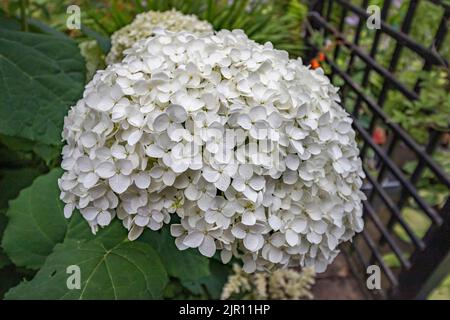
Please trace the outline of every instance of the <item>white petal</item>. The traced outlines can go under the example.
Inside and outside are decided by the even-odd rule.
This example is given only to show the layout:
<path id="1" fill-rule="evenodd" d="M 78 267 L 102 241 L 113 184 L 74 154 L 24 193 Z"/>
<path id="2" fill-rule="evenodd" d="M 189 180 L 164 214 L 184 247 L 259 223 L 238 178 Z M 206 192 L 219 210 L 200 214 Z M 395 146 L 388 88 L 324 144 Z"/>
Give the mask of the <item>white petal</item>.
<path id="1" fill-rule="evenodd" d="M 227 264 L 231 260 L 232 256 L 232 252 L 228 250 L 223 249 L 220 254 L 221 259 L 223 264 Z"/>
<path id="2" fill-rule="evenodd" d="M 127 141 L 129 145 L 133 146 L 134 145 L 141 139 L 143 132 L 140 130 L 134 130 L 128 137 Z"/>
<path id="3" fill-rule="evenodd" d="M 282 251 L 278 249 L 274 248 L 271 248 L 271 251 L 270 249 L 268 255 L 269 261 L 271 261 L 273 263 L 280 263 L 282 259 L 283 255 Z"/>
<path id="4" fill-rule="evenodd" d="M 245 248 L 246 248 L 250 251 L 253 252 L 257 250 L 260 243 L 260 239 L 261 237 L 262 236 L 250 233 L 248 234 L 247 234 L 243 241 Z"/>
<path id="5" fill-rule="evenodd" d="M 282 224 L 282 222 L 280 218 L 274 215 L 272 215 L 268 220 L 269 224 L 274 231 L 275 231 L 279 230 Z"/>
<path id="6" fill-rule="evenodd" d="M 243 164 L 239 166 L 239 174 L 242 179 L 247 180 L 251 178 L 253 174 L 253 170 L 252 165 L 248 164 Z"/>
<path id="7" fill-rule="evenodd" d="M 306 135 L 305 131 L 304 131 L 299 128 L 291 126 L 290 126 L 286 128 L 286 133 L 294 140 L 300 140 L 305 138 L 306 136 Z"/>
<path id="8" fill-rule="evenodd" d="M 89 94 L 86 99 L 86 104 L 90 107 L 97 110 L 103 111 L 107 111 L 111 109 L 114 105 L 114 100 L 108 96 L 96 92 L 92 92 L 94 93 Z"/>
<path id="9" fill-rule="evenodd" d="M 257 192 L 248 187 L 243 191 L 243 193 L 246 198 L 254 203 L 256 203 L 258 196 Z"/>
<path id="10" fill-rule="evenodd" d="M 71 217 L 75 207 L 74 204 L 70 203 L 69 203 L 64 206 L 64 216 L 65 218 L 69 218 Z"/>
<path id="11" fill-rule="evenodd" d="M 170 170 L 166 170 L 168 171 L 165 171 L 162 177 L 163 181 L 163 183 L 167 186 L 172 186 L 175 181 L 176 177 L 175 173 Z"/>
<path id="12" fill-rule="evenodd" d="M 150 217 L 146 216 L 135 215 L 137 216 L 134 219 L 134 223 L 139 226 L 144 227 L 149 223 L 150 219 Z"/>
<path id="13" fill-rule="evenodd" d="M 282 125 L 283 121 L 282 117 L 280 116 L 278 112 L 273 112 L 269 115 L 268 120 L 268 121 L 271 127 L 275 129 L 279 128 Z"/>
<path id="14" fill-rule="evenodd" d="M 232 184 L 233 188 L 237 191 L 239 192 L 243 192 L 246 188 L 245 182 L 241 177 L 237 177 L 233 179 Z"/>
<path id="15" fill-rule="evenodd" d="M 112 162 L 102 162 L 96 167 L 95 172 L 100 178 L 107 179 L 111 177 L 116 173 L 115 166 Z"/>
<path id="16" fill-rule="evenodd" d="M 203 233 L 198 231 L 195 231 L 190 233 L 184 238 L 183 243 L 187 246 L 193 248 L 199 247 L 202 243 L 205 237 Z"/>
<path id="17" fill-rule="evenodd" d="M 83 183 L 84 187 L 89 189 L 91 188 L 98 182 L 99 178 L 95 173 L 91 172 L 90 171 L 83 179 Z"/>
<path id="18" fill-rule="evenodd" d="M 235 237 L 239 239 L 243 239 L 245 238 L 247 234 L 241 226 L 237 225 L 232 228 L 231 232 Z"/>
<path id="19" fill-rule="evenodd" d="M 320 243 L 322 239 L 322 235 L 320 235 L 314 232 L 311 232 L 307 234 L 307 240 L 312 243 L 314 244 L 318 244 Z"/>
<path id="20" fill-rule="evenodd" d="M 250 179 L 249 184 L 254 190 L 259 191 L 263 189 L 265 185 L 265 180 L 263 176 L 255 176 Z"/>
<path id="21" fill-rule="evenodd" d="M 185 230 L 182 226 L 181 224 L 172 224 L 170 227 L 171 235 L 175 237 L 180 237 L 183 233 L 184 235 Z"/>
<path id="22" fill-rule="evenodd" d="M 134 182 L 136 186 L 140 189 L 147 189 L 149 186 L 151 182 L 151 178 L 149 173 L 147 172 L 139 172 L 139 173 L 134 175 Z"/>
<path id="23" fill-rule="evenodd" d="M 294 231 L 298 233 L 302 233 L 306 228 L 307 224 L 306 220 L 300 219 L 296 219 L 291 223 L 291 227 Z"/>
<path id="24" fill-rule="evenodd" d="M 169 117 L 173 121 L 177 123 L 181 123 L 185 121 L 187 118 L 187 113 L 184 107 L 174 104 L 170 104 L 167 109 L 167 113 Z"/>
<path id="25" fill-rule="evenodd" d="M 175 173 L 179 174 L 184 172 L 189 168 L 190 162 L 189 160 L 185 159 L 181 160 L 174 160 L 171 165 L 170 167 Z"/>
<path id="26" fill-rule="evenodd" d="M 211 206 L 213 198 L 205 194 L 203 194 L 197 202 L 198 207 L 202 210 L 205 211 L 207 211 Z"/>
<path id="27" fill-rule="evenodd" d="M 162 113 L 155 118 L 153 123 L 153 127 L 156 132 L 161 132 L 167 129 L 168 126 L 170 121 L 169 117 L 166 113 Z"/>
<path id="28" fill-rule="evenodd" d="M 206 235 L 202 243 L 199 247 L 199 250 L 201 254 L 207 257 L 212 257 L 215 253 L 216 249 L 216 245 L 214 240 L 211 236 L 207 235 Z"/>
<path id="29" fill-rule="evenodd" d="M 183 243 L 184 237 L 179 237 L 175 239 L 175 242 L 176 246 L 180 251 L 188 249 L 189 247 L 187 246 Z"/>
<path id="30" fill-rule="evenodd" d="M 126 157 L 126 150 L 124 146 L 120 145 L 113 145 L 111 148 L 111 155 L 117 159 L 125 159 Z"/>
<path id="31" fill-rule="evenodd" d="M 254 121 L 265 120 L 267 116 L 266 110 L 267 109 L 261 106 L 257 106 L 255 107 L 254 107 L 250 110 L 249 115 L 253 122 Z"/>
<path id="32" fill-rule="evenodd" d="M 285 160 L 286 166 L 288 168 L 291 170 L 297 170 L 300 163 L 300 160 L 298 156 L 294 154 L 288 154 L 288 155 Z"/>
<path id="33" fill-rule="evenodd" d="M 251 120 L 249 116 L 245 114 L 242 114 L 241 116 L 240 114 L 237 120 L 237 124 L 241 126 L 244 129 L 248 130 L 252 127 Z"/>
<path id="34" fill-rule="evenodd" d="M 254 213 L 253 212 L 245 211 L 242 215 L 242 223 L 249 226 L 253 226 L 256 222 L 256 217 Z"/>
<path id="35" fill-rule="evenodd" d="M 228 175 L 222 174 L 220 177 L 214 184 L 218 190 L 225 191 L 227 190 L 231 182 L 231 178 Z"/>
<path id="36" fill-rule="evenodd" d="M 97 217 L 97 222 L 101 227 L 106 226 L 110 224 L 112 218 L 110 213 L 107 211 L 103 211 L 99 213 Z"/>
<path id="37" fill-rule="evenodd" d="M 82 156 L 76 160 L 76 165 L 77 163 L 78 169 L 82 172 L 89 172 L 93 170 L 93 163 L 91 159 L 88 159 L 90 158 L 86 156 Z"/>
<path id="38" fill-rule="evenodd" d="M 195 184 L 190 184 L 184 191 L 184 193 L 187 199 L 193 201 L 195 201 L 199 199 L 201 195 L 200 191 L 193 185 Z"/>
<path id="39" fill-rule="evenodd" d="M 133 169 L 133 162 L 129 160 L 118 160 L 116 163 L 117 168 L 119 169 L 121 173 L 125 175 L 129 175 L 132 173 Z"/>
<path id="40" fill-rule="evenodd" d="M 128 234 L 128 239 L 131 241 L 133 241 L 137 239 L 142 233 L 144 229 L 145 228 L 135 225 L 134 224 Z"/>
<path id="41" fill-rule="evenodd" d="M 127 190 L 131 183 L 131 178 L 128 176 L 121 174 L 116 174 L 108 180 L 111 188 L 115 193 L 120 194 L 121 194 Z"/>
<path id="42" fill-rule="evenodd" d="M 298 240 L 299 240 L 298 234 L 294 231 L 290 229 L 288 229 L 285 234 L 287 243 L 291 246 L 294 246 L 298 244 Z"/>
<path id="43" fill-rule="evenodd" d="M 203 168 L 202 175 L 206 181 L 213 183 L 217 181 L 220 177 L 220 173 L 208 166 L 207 166 Z"/>
<path id="44" fill-rule="evenodd" d="M 156 158 L 161 158 L 163 157 L 165 153 L 164 150 L 155 144 L 152 144 L 145 148 L 145 152 L 149 157 Z"/>
<path id="45" fill-rule="evenodd" d="M 322 141 L 326 141 L 332 139 L 334 134 L 333 134 L 332 130 L 328 127 L 321 127 L 317 130 L 319 138 Z"/>
<path id="46" fill-rule="evenodd" d="M 80 211 L 84 218 L 88 221 L 93 221 L 97 216 L 99 212 L 99 211 L 97 208 L 93 207 L 88 207 L 84 209 L 81 209 Z"/>
<path id="47" fill-rule="evenodd" d="M 159 166 L 155 166 L 150 169 L 149 173 L 152 178 L 157 179 L 161 178 L 164 173 L 164 169 L 163 168 Z"/>
<path id="48" fill-rule="evenodd" d="M 94 133 L 90 132 L 83 132 L 80 137 L 80 141 L 83 146 L 87 148 L 92 148 L 97 142 L 96 136 Z"/>

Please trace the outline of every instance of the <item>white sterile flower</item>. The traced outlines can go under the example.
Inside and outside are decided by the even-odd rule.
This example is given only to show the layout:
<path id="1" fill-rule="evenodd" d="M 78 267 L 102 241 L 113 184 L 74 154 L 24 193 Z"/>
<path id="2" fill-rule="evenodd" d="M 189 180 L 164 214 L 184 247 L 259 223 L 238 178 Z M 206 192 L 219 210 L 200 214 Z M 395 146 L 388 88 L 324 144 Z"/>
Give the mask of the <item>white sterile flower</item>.
<path id="1" fill-rule="evenodd" d="M 201 220 L 196 225 L 196 229 L 190 232 L 185 236 L 183 240 L 183 244 L 191 248 L 199 248 L 199 250 L 203 255 L 208 257 L 212 257 L 216 251 L 216 247 L 215 240 L 213 235 L 219 233 L 213 229 L 212 224 L 209 224 Z"/>
<path id="2" fill-rule="evenodd" d="M 340 106 L 337 91 L 319 69 L 311 70 L 300 59 L 290 60 L 286 52 L 275 50 L 270 43 L 260 45 L 248 39 L 242 31 L 221 31 L 215 34 L 199 35 L 185 32 L 175 33 L 160 29 L 153 29 L 152 36 L 137 42 L 127 50 L 124 59 L 98 72 L 86 87 L 83 97 L 70 111 L 65 119 L 62 167 L 65 171 L 60 180 L 61 198 L 65 203 L 64 216 L 69 218 L 77 208 L 94 232 L 116 219 L 121 220 L 130 240 L 136 240 L 146 229 L 158 230 L 175 220 L 170 229 L 178 249 L 197 248 L 204 256 L 211 257 L 218 251 L 225 264 L 234 256 L 242 261 L 246 272 L 294 266 L 311 266 L 322 272 L 338 253 L 339 244 L 350 239 L 363 228 L 361 189 L 363 173 L 350 117 Z"/>

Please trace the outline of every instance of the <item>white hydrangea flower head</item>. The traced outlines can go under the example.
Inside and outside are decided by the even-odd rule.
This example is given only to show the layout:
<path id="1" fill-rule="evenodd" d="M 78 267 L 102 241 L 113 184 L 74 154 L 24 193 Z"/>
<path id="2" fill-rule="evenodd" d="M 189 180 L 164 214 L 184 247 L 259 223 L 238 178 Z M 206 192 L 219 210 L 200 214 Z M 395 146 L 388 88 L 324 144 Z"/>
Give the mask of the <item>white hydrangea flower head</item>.
<path id="1" fill-rule="evenodd" d="M 107 64 L 110 64 L 118 62 L 124 57 L 124 51 L 132 46 L 135 42 L 152 36 L 154 28 L 163 28 L 169 31 L 176 32 L 184 31 L 197 34 L 209 34 L 213 33 L 213 27 L 209 22 L 200 20 L 194 15 L 186 15 L 174 9 L 162 12 L 156 11 L 150 11 L 138 14 L 133 21 L 133 22 L 117 31 L 111 36 L 111 49 L 105 59 Z"/>
<path id="2" fill-rule="evenodd" d="M 240 30 L 223 30 L 213 35 L 200 36 L 190 33 L 175 33 L 157 29 L 153 37 L 137 42 L 122 61 L 98 72 L 86 87 L 83 97 L 70 111 L 65 120 L 63 136 L 67 143 L 63 150 L 62 168 L 66 170 L 59 182 L 67 218 L 76 207 L 94 230 L 108 225 L 113 219 L 120 219 L 128 230 L 130 240 L 136 240 L 146 228 L 157 230 L 169 223 L 178 249 L 197 248 L 204 256 L 211 257 L 218 251 L 225 264 L 234 256 L 242 260 L 245 272 L 292 266 L 312 267 L 321 273 L 338 253 L 338 244 L 349 240 L 363 228 L 362 203 L 364 196 L 360 189 L 364 177 L 350 117 L 339 104 L 338 89 L 332 86 L 321 69 L 312 70 L 300 60 L 289 59 L 287 52 L 274 49 L 270 43 L 260 45 L 251 40 Z"/>

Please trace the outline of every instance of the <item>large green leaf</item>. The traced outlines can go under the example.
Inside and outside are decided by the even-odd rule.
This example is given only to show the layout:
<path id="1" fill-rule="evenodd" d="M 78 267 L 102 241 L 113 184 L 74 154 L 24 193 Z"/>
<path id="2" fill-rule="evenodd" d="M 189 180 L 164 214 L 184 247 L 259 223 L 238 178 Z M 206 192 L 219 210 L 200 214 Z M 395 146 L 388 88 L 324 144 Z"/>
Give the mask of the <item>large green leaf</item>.
<path id="1" fill-rule="evenodd" d="M 181 251 L 177 248 L 174 242 L 174 238 L 170 235 L 169 228 L 165 227 L 159 232 L 148 230 L 145 231 L 138 241 L 149 244 L 155 248 L 159 254 L 163 263 L 166 268 L 169 275 L 184 281 L 197 281 L 198 279 L 206 277 L 210 275 L 209 268 L 209 260 L 194 249 L 189 249 Z"/>
<path id="2" fill-rule="evenodd" d="M 8 201 L 17 197 L 21 189 L 29 186 L 33 181 L 40 173 L 38 169 L 32 168 L 22 168 L 18 169 L 4 169 L 0 170 L 0 208 L 6 208 L 8 204 Z"/>
<path id="3" fill-rule="evenodd" d="M 2 245 L 5 251 L 12 261 L 18 266 L 26 267 L 32 269 L 37 269 L 42 265 L 57 243 L 62 242 L 65 236 L 67 227 L 67 222 L 63 215 L 63 205 L 59 198 L 59 189 L 57 185 L 57 180 L 61 173 L 61 169 L 54 169 L 47 174 L 39 177 L 33 182 L 31 186 L 21 191 L 18 198 L 10 202 L 10 207 L 7 213 L 9 221 L 5 230 Z"/>
<path id="4" fill-rule="evenodd" d="M 0 135 L 0 143 L 1 143 L 10 150 L 19 154 L 26 153 L 33 153 L 35 154 L 45 161 L 46 164 L 50 167 L 60 155 L 61 150 L 60 146 L 50 145 L 38 142 L 35 142 L 27 139 L 16 137 Z"/>
<path id="5" fill-rule="evenodd" d="M 85 76 L 85 65 L 76 43 L 72 39 L 55 36 L 0 30 L 0 133 L 25 138 L 42 143 L 56 145 L 60 143 L 64 116 L 70 106 L 74 104 L 82 94 Z"/>
<path id="6" fill-rule="evenodd" d="M 3 209 L 0 209 L 0 240 L 2 236 L 4 229 L 6 225 L 6 220 L 7 220 L 5 215 Z M 1 269 L 5 266 L 10 264 L 10 260 L 9 259 L 4 253 L 2 248 L 0 248 L 0 269 Z"/>
<path id="7" fill-rule="evenodd" d="M 205 296 L 211 299 L 220 299 L 223 287 L 225 284 L 231 271 L 231 264 L 224 264 L 220 261 L 214 258 L 210 260 L 210 275 L 196 280 L 197 281 L 182 281 L 182 285 L 191 292 L 196 295 L 201 297 Z"/>
<path id="8" fill-rule="evenodd" d="M 153 299 L 161 297 L 164 288 L 169 280 L 164 267 L 157 253 L 150 245 L 140 242 L 131 242 L 127 240 L 127 233 L 118 220 L 108 227 L 106 232 L 92 240 L 86 242 L 67 238 L 62 244 L 58 244 L 41 269 L 31 281 L 22 283 L 8 292 L 4 298 L 8 299 Z M 67 283 L 70 274 L 66 269 L 72 265 L 78 266 L 80 271 L 80 281 L 81 285 L 79 289 L 69 289 Z"/>
<path id="9" fill-rule="evenodd" d="M 31 168 L 21 168 L 19 169 L 6 169 L 0 170 L 0 239 L 2 238 L 4 230 L 7 224 L 6 211 L 8 201 L 14 198 L 19 194 L 20 190 L 30 185 L 35 177 L 41 173 L 37 169 Z M 2 248 L 0 248 L 0 299 L 2 299 L 6 291 L 10 288 L 18 284 L 23 279 L 24 275 L 18 271 L 4 252 Z"/>

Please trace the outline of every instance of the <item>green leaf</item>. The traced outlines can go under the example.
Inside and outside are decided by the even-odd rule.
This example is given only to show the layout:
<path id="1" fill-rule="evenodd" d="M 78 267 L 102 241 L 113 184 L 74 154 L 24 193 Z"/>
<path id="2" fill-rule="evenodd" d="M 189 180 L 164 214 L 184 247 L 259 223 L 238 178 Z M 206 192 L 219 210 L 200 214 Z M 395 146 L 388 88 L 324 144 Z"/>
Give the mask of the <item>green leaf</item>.
<path id="1" fill-rule="evenodd" d="M 59 156 L 61 151 L 61 147 L 32 141 L 27 139 L 22 138 L 3 135 L 0 135 L 0 141 L 4 146 L 13 151 L 17 153 L 27 153 L 31 152 L 35 154 L 45 161 L 46 164 L 49 165 L 54 162 Z"/>
<path id="2" fill-rule="evenodd" d="M 18 198 L 10 202 L 10 207 L 7 213 L 9 222 L 5 230 L 3 239 L 2 246 L 9 257 L 16 265 L 34 269 L 41 267 L 47 257 L 53 249 L 56 244 L 63 241 L 67 227 L 67 221 L 63 215 L 63 205 L 59 198 L 60 191 L 57 185 L 57 180 L 61 175 L 61 169 L 54 169 L 47 174 L 39 177 L 33 182 L 31 186 L 21 191 Z"/>
<path id="3" fill-rule="evenodd" d="M 220 299 L 223 287 L 225 284 L 231 271 L 231 265 L 227 264 L 225 265 L 219 261 L 215 259 L 210 259 L 210 270 L 211 274 L 196 281 L 183 281 L 182 285 L 196 295 L 203 295 L 206 288 L 209 299 Z"/>
<path id="4" fill-rule="evenodd" d="M 76 43 L 70 39 L 57 36 L 45 35 L 12 31 L 0 30 L 0 133 L 7 135 L 20 137 L 47 144 L 60 145 L 63 119 L 68 109 L 82 94 L 85 76 L 85 66 Z"/>
<path id="5" fill-rule="evenodd" d="M 0 240 L 2 236 L 4 229 L 6 225 L 6 221 L 7 221 L 6 217 L 3 211 L 3 209 L 0 209 Z M 2 248 L 0 248 L 0 269 L 1 269 L 5 266 L 10 264 L 10 260 L 9 259 L 4 253 Z"/>
<path id="6" fill-rule="evenodd" d="M 33 181 L 40 173 L 37 169 L 31 168 L 24 168 L 20 169 L 6 169 L 0 170 L 0 208 L 6 208 L 8 204 L 8 201 L 17 197 L 22 189 L 29 186 Z"/>
<path id="7" fill-rule="evenodd" d="M 200 254 L 197 250 L 191 249 L 180 251 L 176 246 L 174 242 L 175 239 L 170 235 L 169 227 L 165 227 L 159 232 L 148 230 L 145 231 L 138 241 L 149 244 L 157 250 L 166 269 L 169 275 L 184 281 L 195 281 L 199 279 L 210 275 L 209 268 L 209 260 Z"/>
<path id="8" fill-rule="evenodd" d="M 126 233 L 120 222 L 116 221 L 106 229 L 109 233 L 86 242 L 69 239 L 65 240 L 63 244 L 58 244 L 41 269 L 31 281 L 22 283 L 8 292 L 4 298 L 8 299 L 142 299 L 153 299 L 161 297 L 163 291 L 168 281 L 168 277 L 163 265 L 157 253 L 150 245 L 140 242 L 131 242 L 127 240 Z M 67 268 L 73 265 L 78 266 L 80 271 L 80 289 L 69 289 L 67 283 L 71 283 L 69 278 L 73 273 L 68 273 Z"/>

